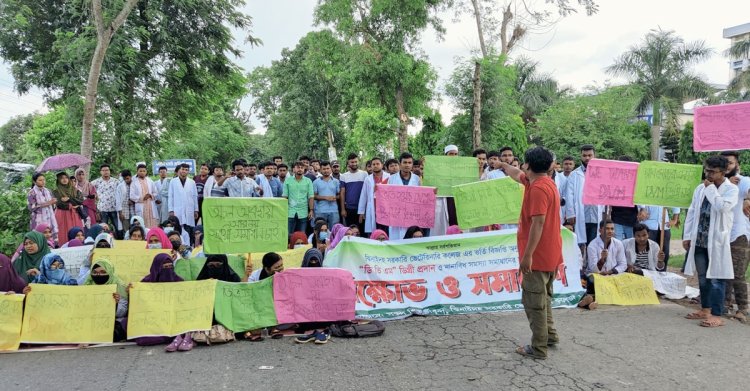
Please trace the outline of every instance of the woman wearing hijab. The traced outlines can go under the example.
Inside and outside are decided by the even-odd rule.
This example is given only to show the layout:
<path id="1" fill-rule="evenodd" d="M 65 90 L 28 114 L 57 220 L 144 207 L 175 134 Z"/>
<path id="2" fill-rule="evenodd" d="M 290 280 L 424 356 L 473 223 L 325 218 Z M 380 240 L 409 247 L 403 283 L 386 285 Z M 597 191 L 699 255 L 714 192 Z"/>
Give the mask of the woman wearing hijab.
<path id="1" fill-rule="evenodd" d="M 18 259 L 13 264 L 13 266 L 19 276 L 25 279 L 27 283 L 31 282 L 39 273 L 39 268 L 43 257 L 50 253 L 50 249 L 47 242 L 42 234 L 34 231 L 28 233 L 24 236 L 23 249 Z"/>
<path id="2" fill-rule="evenodd" d="M 95 244 L 94 240 L 97 236 L 103 232 L 105 232 L 104 226 L 101 224 L 94 224 L 86 233 L 86 238 L 84 241 L 85 244 Z"/>
<path id="3" fill-rule="evenodd" d="M 304 246 L 304 245 L 308 244 L 307 238 L 304 232 L 300 231 L 296 231 L 291 235 L 288 246 L 288 249 L 292 249 Z"/>
<path id="4" fill-rule="evenodd" d="M 65 248 L 69 247 L 69 243 L 73 240 L 78 239 L 82 244 L 85 239 L 85 235 L 82 228 L 78 227 L 73 227 L 68 231 L 67 236 L 68 241 L 60 247 Z"/>
<path id="5" fill-rule="evenodd" d="M 227 256 L 223 254 L 212 254 L 207 256 L 205 263 L 197 277 L 197 280 L 215 279 L 220 281 L 231 282 L 241 282 L 240 278 L 233 270 L 230 266 Z"/>
<path id="6" fill-rule="evenodd" d="M 86 171 L 82 168 L 78 168 L 75 172 L 76 188 L 81 194 L 83 198 L 83 205 L 86 209 L 89 221 L 87 226 L 92 226 L 97 223 L 96 218 L 97 209 L 96 208 L 96 190 L 94 186 L 90 184 L 87 178 Z"/>
<path id="7" fill-rule="evenodd" d="M 157 254 L 154 258 L 148 275 L 141 280 L 141 282 L 153 283 L 176 282 L 180 282 L 184 280 L 174 272 L 174 262 L 171 256 L 167 254 Z M 165 347 L 165 352 L 186 351 L 190 351 L 193 347 L 193 341 L 189 333 L 179 335 L 173 339 L 169 345 Z M 136 343 L 141 346 L 147 346 L 165 343 L 170 341 L 170 337 L 142 337 L 136 339 Z"/>
<path id="8" fill-rule="evenodd" d="M 148 232 L 148 229 L 143 218 L 139 216 L 132 216 L 130 219 L 130 229 L 126 232 L 124 236 L 124 240 L 131 240 L 130 235 L 132 228 L 137 227 L 141 228 L 142 235 L 141 238 L 136 240 L 143 240 Z"/>
<path id="9" fill-rule="evenodd" d="M 183 229 L 182 225 L 179 219 L 175 216 L 170 216 L 163 224 L 164 230 L 167 235 L 173 231 L 180 233 L 182 242 L 187 244 L 191 243 L 191 239 L 187 231 Z"/>
<path id="10" fill-rule="evenodd" d="M 323 259 L 324 258 L 322 252 L 316 248 L 311 248 L 306 251 L 304 255 L 301 267 L 305 268 L 306 267 L 322 267 Z"/>
<path id="11" fill-rule="evenodd" d="M 370 239 L 373 240 L 382 241 L 380 242 L 389 240 L 389 238 L 386 232 L 382 230 L 378 229 L 375 229 L 370 236 Z"/>
<path id="12" fill-rule="evenodd" d="M 53 192 L 53 196 L 57 199 L 55 215 L 60 232 L 67 232 L 74 227 L 83 227 L 83 223 L 77 209 L 82 208 L 83 198 L 81 194 L 71 182 L 69 176 L 64 172 L 57 173 L 57 179 L 56 183 L 57 187 Z"/>
<path id="13" fill-rule="evenodd" d="M 114 248 L 114 242 L 115 244 L 114 238 L 111 234 L 107 233 L 102 233 L 98 235 L 94 241 L 95 248 Z"/>
<path id="14" fill-rule="evenodd" d="M 77 281 L 65 270 L 64 260 L 58 255 L 53 253 L 49 253 L 43 257 L 40 266 L 39 274 L 37 274 L 33 282 L 37 284 L 62 285 L 78 285 Z"/>
<path id="15" fill-rule="evenodd" d="M 312 233 L 310 241 L 313 248 L 320 250 L 322 253 L 327 248 L 326 241 L 329 236 L 328 227 L 327 223 L 323 220 L 316 223 L 313 234 Z"/>
<path id="16" fill-rule="evenodd" d="M 172 245 L 165 231 L 158 227 L 154 227 L 149 230 L 148 234 L 146 234 L 146 248 L 151 249 L 172 249 Z"/>
<path id="17" fill-rule="evenodd" d="M 57 203 L 57 199 L 52 194 L 46 187 L 46 179 L 42 173 L 35 173 L 32 177 L 32 187 L 27 196 L 27 207 L 31 213 L 30 228 L 33 231 L 39 224 L 47 224 L 51 230 L 54 239 L 56 239 L 58 234 L 58 226 L 53 206 Z"/>
<path id="18" fill-rule="evenodd" d="M 333 239 L 328 247 L 328 250 L 333 250 L 338 244 L 347 234 L 349 232 L 349 228 L 345 226 L 341 225 L 334 231 Z"/>
<path id="19" fill-rule="evenodd" d="M 84 244 L 81 240 L 77 239 L 74 239 L 67 243 L 67 248 L 72 248 L 84 246 Z"/>
<path id="20" fill-rule="evenodd" d="M 8 294 L 21 293 L 27 285 L 26 280 L 19 275 L 13 267 L 9 258 L 3 254 L 0 254 L 0 292 L 6 292 Z"/>
<path id="21" fill-rule="evenodd" d="M 405 234 L 404 239 L 409 239 L 420 238 L 424 237 L 424 232 L 421 227 L 416 226 L 412 226 L 407 229 L 407 230 Z"/>
<path id="22" fill-rule="evenodd" d="M 116 305 L 115 322 L 113 342 L 119 342 L 127 339 L 126 327 L 129 304 L 129 297 L 125 283 L 117 277 L 114 266 L 106 260 L 99 259 L 94 262 L 90 275 L 85 280 L 82 285 L 116 285 L 116 291 L 113 295 Z"/>
<path id="23" fill-rule="evenodd" d="M 35 227 L 33 231 L 37 232 L 42 234 L 46 241 L 50 249 L 54 248 L 55 246 L 54 242 L 51 237 L 51 230 L 47 224 L 40 224 Z M 15 263 L 15 262 L 20 256 L 24 248 L 24 241 L 17 247 L 16 251 L 11 258 L 11 263 Z"/>

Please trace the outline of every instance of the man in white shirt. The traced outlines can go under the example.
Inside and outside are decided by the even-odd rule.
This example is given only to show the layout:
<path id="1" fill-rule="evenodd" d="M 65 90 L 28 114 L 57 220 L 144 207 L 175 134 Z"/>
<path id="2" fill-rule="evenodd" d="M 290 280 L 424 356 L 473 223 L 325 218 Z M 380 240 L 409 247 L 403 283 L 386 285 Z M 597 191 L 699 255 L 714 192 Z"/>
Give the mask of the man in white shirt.
<path id="1" fill-rule="evenodd" d="M 660 248 L 658 243 L 649 239 L 649 230 L 644 224 L 638 223 L 633 227 L 634 233 L 634 238 L 630 238 L 623 241 L 624 250 L 627 263 L 627 271 L 636 274 L 643 275 L 642 269 L 656 271 L 665 269 L 665 254 Z"/>
<path id="2" fill-rule="evenodd" d="M 168 204 L 169 208 L 169 215 L 177 217 L 182 225 L 184 231 L 188 232 L 192 246 L 194 242 L 193 228 L 199 212 L 198 197 L 197 189 L 194 180 L 188 177 L 190 167 L 186 164 L 182 164 L 179 169 L 178 173 L 178 177 L 170 181 L 169 188 Z"/>
<path id="3" fill-rule="evenodd" d="M 734 219 L 730 237 L 731 242 L 730 247 L 734 271 L 734 279 L 727 282 L 725 297 L 728 315 L 733 313 L 734 304 L 737 304 L 737 311 L 732 316 L 744 323 L 747 323 L 748 311 L 748 288 L 744 277 L 747 271 L 749 251 L 748 240 L 750 236 L 750 222 L 743 209 L 750 208 L 750 201 L 747 196 L 750 189 L 750 178 L 740 175 L 740 169 L 739 154 L 735 151 L 726 151 L 721 153 L 728 161 L 727 177 L 731 183 L 737 186 L 739 190 L 737 204 L 734 208 Z"/>
<path id="4" fill-rule="evenodd" d="M 481 174 L 480 180 L 485 180 L 498 179 L 507 177 L 501 168 L 501 164 L 500 153 L 496 151 L 490 151 L 487 156 L 488 156 L 488 166 L 486 170 Z"/>
<path id="5" fill-rule="evenodd" d="M 566 211 L 565 215 L 567 223 L 573 226 L 579 246 L 583 249 L 587 245 L 596 237 L 597 225 L 601 220 L 603 207 L 596 205 L 583 205 L 583 191 L 585 180 L 585 175 L 588 163 L 591 159 L 595 158 L 595 151 L 593 145 L 583 145 L 581 148 L 581 166 L 577 169 L 573 171 L 566 181 L 566 194 L 564 198 L 566 202 L 565 207 Z"/>
<path id="6" fill-rule="evenodd" d="M 578 306 L 583 308 L 596 309 L 594 279 L 593 274 L 598 274 L 604 276 L 617 274 L 625 272 L 627 268 L 627 263 L 623 243 L 614 237 L 615 230 L 614 223 L 610 220 L 606 219 L 599 222 L 599 235 L 590 242 L 587 247 L 587 266 L 586 270 L 587 276 L 587 293 L 582 299 Z"/>

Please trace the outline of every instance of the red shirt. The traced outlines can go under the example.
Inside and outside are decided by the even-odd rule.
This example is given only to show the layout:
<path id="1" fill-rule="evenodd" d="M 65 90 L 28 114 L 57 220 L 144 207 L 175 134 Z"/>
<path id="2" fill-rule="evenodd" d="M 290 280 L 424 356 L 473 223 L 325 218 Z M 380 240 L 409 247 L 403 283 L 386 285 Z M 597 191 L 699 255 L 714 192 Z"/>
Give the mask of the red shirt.
<path id="1" fill-rule="evenodd" d="M 548 177 L 543 177 L 536 179 L 532 185 L 523 173 L 520 179 L 525 188 L 517 236 L 519 259 L 523 258 L 529 238 L 532 221 L 532 216 L 546 215 L 540 240 L 532 256 L 532 271 L 552 272 L 556 271 L 558 266 L 563 262 L 560 217 L 560 197 L 554 181 Z"/>

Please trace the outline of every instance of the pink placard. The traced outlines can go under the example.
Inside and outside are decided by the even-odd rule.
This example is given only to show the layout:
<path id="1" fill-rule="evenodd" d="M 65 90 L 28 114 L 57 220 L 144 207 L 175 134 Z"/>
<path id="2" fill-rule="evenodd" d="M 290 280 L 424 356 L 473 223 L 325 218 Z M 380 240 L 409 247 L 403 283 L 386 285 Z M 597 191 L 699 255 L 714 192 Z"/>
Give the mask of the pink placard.
<path id="1" fill-rule="evenodd" d="M 405 227 L 418 226 L 424 228 L 432 228 L 434 225 L 436 196 L 434 187 L 399 186 L 397 185 L 377 185 L 375 193 L 376 222 L 384 225 L 398 227 Z"/>
<path id="2" fill-rule="evenodd" d="M 588 164 L 586 172 L 583 193 L 583 203 L 586 205 L 601 205 L 630 207 L 634 206 L 633 201 L 638 167 L 638 163 L 632 162 L 616 161 L 600 159 L 592 159 Z"/>
<path id="3" fill-rule="evenodd" d="M 355 316 L 356 290 L 352 273 L 347 270 L 335 268 L 301 268 L 297 269 L 288 269 L 273 276 L 274 307 L 279 324 L 288 324 L 308 322 L 319 322 L 353 320 Z"/>
<path id="4" fill-rule="evenodd" d="M 698 107 L 694 109 L 694 131 L 693 149 L 700 152 L 707 151 L 739 150 L 750 149 L 750 102 L 737 103 Z"/>

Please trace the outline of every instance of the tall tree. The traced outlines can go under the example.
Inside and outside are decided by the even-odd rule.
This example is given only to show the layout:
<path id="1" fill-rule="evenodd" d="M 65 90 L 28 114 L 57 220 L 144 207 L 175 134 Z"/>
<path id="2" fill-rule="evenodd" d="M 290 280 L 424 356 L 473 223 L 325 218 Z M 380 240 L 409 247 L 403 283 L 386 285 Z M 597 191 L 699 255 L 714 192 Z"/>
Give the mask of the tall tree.
<path id="1" fill-rule="evenodd" d="M 536 116 L 540 114 L 557 100 L 566 94 L 571 92 L 570 88 L 560 88 L 557 81 L 549 74 L 541 73 L 538 67 L 539 63 L 531 60 L 525 57 L 519 57 L 513 62 L 516 72 L 516 82 L 515 89 L 518 94 L 517 96 L 518 102 L 523 108 L 522 118 L 526 124 L 536 121 Z"/>
<path id="2" fill-rule="evenodd" d="M 632 47 L 615 60 L 615 63 L 606 69 L 609 74 L 626 77 L 631 83 L 639 87 L 643 94 L 637 108 L 638 112 L 643 113 L 651 106 L 653 112 L 650 147 L 652 160 L 658 160 L 662 125 L 662 114 L 666 114 L 666 120 L 676 123 L 677 115 L 682 110 L 682 104 L 691 99 L 708 98 L 714 90 L 701 77 L 691 71 L 691 66 L 710 57 L 712 50 L 701 41 L 686 42 L 672 31 L 664 31 L 660 29 L 650 31 L 640 44 Z"/>
<path id="3" fill-rule="evenodd" d="M 737 100 L 750 100 L 750 67 L 746 67 L 746 68 L 739 70 L 730 82 L 728 88 L 729 92 L 735 95 Z M 738 59 L 746 59 L 750 58 L 750 38 L 745 38 L 747 39 L 737 41 L 727 50 L 726 54 L 731 60 Z"/>

